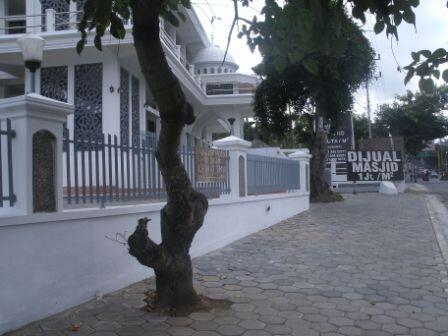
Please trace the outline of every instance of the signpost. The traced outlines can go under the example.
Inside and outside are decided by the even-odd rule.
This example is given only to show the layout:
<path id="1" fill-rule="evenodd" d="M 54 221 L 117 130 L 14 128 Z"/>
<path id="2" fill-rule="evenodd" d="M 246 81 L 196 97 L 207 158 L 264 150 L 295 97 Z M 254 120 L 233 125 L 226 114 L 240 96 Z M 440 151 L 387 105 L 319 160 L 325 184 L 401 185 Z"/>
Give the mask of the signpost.
<path id="1" fill-rule="evenodd" d="M 348 181 L 391 181 L 404 180 L 403 163 L 401 151 L 390 150 L 388 151 L 347 151 L 348 175 Z"/>
<path id="2" fill-rule="evenodd" d="M 197 147 L 196 150 L 196 181 L 199 182 L 215 183 L 224 182 L 227 180 L 228 170 L 228 155 L 226 151 L 220 150 Z"/>
<path id="3" fill-rule="evenodd" d="M 327 161 L 331 162 L 334 161 L 338 163 L 346 163 L 347 156 L 347 151 L 351 149 L 352 145 L 351 126 L 351 120 L 352 119 L 348 118 L 341 129 L 338 130 L 334 133 L 329 136 L 328 141 L 328 146 Z"/>

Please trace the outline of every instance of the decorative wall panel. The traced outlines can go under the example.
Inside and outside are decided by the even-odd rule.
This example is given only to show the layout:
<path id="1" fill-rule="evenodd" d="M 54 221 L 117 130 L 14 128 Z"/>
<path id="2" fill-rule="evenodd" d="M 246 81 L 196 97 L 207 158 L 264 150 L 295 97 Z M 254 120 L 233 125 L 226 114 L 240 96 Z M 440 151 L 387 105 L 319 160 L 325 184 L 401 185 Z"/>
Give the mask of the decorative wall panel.
<path id="1" fill-rule="evenodd" d="M 84 5 L 86 1 L 87 0 L 76 0 L 77 11 L 83 11 Z"/>
<path id="2" fill-rule="evenodd" d="M 41 95 L 57 100 L 64 102 L 67 102 L 68 92 L 68 66 L 59 66 L 57 67 L 47 67 L 41 69 Z"/>
<path id="3" fill-rule="evenodd" d="M 102 137 L 102 70 L 102 64 L 86 64 L 75 66 L 75 133 L 78 137 L 89 136 L 93 138 L 98 137 Z"/>
<path id="4" fill-rule="evenodd" d="M 57 67 L 46 67 L 41 69 L 40 82 L 40 94 L 46 97 L 60 101 L 64 102 L 68 102 L 68 66 L 59 66 Z M 68 136 L 67 129 L 67 125 L 65 122 L 63 125 L 64 136 Z"/>
<path id="5" fill-rule="evenodd" d="M 86 0 L 76 0 L 76 9 L 78 12 L 82 12 L 84 8 L 84 3 L 85 5 Z M 77 22 L 80 22 L 82 18 L 82 13 L 78 13 L 77 16 Z"/>
<path id="6" fill-rule="evenodd" d="M 139 89 L 139 80 L 133 76 L 132 77 L 132 95 L 131 99 L 132 105 L 132 137 L 133 145 L 137 145 L 139 140 L 140 124 L 140 119 L 139 114 L 140 110 L 139 105 L 140 100 Z"/>
<path id="7" fill-rule="evenodd" d="M 129 72 L 122 68 L 120 70 L 120 135 L 121 143 L 126 145 L 129 144 L 129 130 L 130 132 L 129 125 L 129 89 L 130 88 L 129 81 Z"/>

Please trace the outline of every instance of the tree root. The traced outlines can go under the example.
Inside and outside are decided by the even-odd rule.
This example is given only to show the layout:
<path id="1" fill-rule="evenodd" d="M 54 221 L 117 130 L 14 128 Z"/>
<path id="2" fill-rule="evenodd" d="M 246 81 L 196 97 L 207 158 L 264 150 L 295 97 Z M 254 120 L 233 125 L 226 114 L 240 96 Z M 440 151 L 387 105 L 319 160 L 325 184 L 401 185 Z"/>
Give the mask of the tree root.
<path id="1" fill-rule="evenodd" d="M 222 309 L 228 308 L 234 303 L 228 300 L 224 300 L 212 299 L 202 295 L 199 295 L 199 302 L 192 304 L 187 304 L 177 307 L 173 307 L 165 306 L 158 304 L 156 291 L 150 290 L 144 294 L 148 295 L 144 301 L 148 304 L 141 309 L 147 312 L 156 312 L 165 314 L 173 317 L 180 316 L 187 316 L 194 312 L 208 312 L 215 308 Z"/>
<path id="2" fill-rule="evenodd" d="M 344 200 L 343 196 L 339 193 L 334 192 L 328 189 L 324 191 L 324 192 L 317 196 L 311 198 L 310 201 L 313 203 L 329 203 L 334 202 L 345 201 Z"/>

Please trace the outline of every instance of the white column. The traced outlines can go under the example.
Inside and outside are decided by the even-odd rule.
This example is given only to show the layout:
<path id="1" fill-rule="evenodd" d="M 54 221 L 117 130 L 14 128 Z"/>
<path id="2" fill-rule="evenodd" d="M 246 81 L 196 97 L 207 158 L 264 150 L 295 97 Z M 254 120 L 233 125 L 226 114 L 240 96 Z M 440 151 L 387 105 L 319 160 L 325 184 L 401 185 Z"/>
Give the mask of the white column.
<path id="1" fill-rule="evenodd" d="M 244 137 L 243 127 L 244 123 L 243 119 L 240 115 L 236 115 L 235 118 L 235 120 L 233 126 L 233 131 L 235 136 L 240 138 L 243 139 Z"/>
<path id="2" fill-rule="evenodd" d="M 230 162 L 229 163 L 229 168 L 230 188 L 231 190 L 230 197 L 237 198 L 247 195 L 247 150 L 251 147 L 251 143 L 235 136 L 230 136 L 213 142 L 213 146 L 218 149 L 227 150 L 229 151 Z M 240 177 L 240 171 L 239 167 L 240 157 L 242 157 L 244 161 L 244 176 Z M 240 190 L 241 185 L 240 182 L 243 177 L 244 177 L 244 190 Z"/>
<path id="3" fill-rule="evenodd" d="M 69 10 L 70 14 L 69 15 L 70 29 L 76 29 L 76 23 L 78 15 L 76 14 L 77 8 L 77 3 L 73 1 L 70 1 Z"/>
<path id="4" fill-rule="evenodd" d="M 103 111 L 102 120 L 103 134 L 120 135 L 120 94 L 118 90 L 120 83 L 120 65 L 115 54 L 114 54 L 108 50 L 104 50 L 103 52 L 96 52 L 99 57 L 103 57 L 103 90 L 102 88 L 103 96 Z"/>
<path id="5" fill-rule="evenodd" d="M 43 21 L 41 16 L 39 15 L 42 13 L 42 9 L 40 1 L 32 0 L 26 0 L 26 23 L 27 27 L 34 27 L 32 28 L 28 28 L 27 31 L 28 32 L 38 33 L 42 31 L 42 30 L 41 26 Z"/>
<path id="6" fill-rule="evenodd" d="M 62 211 L 63 206 L 62 173 L 62 124 L 66 121 L 67 115 L 73 112 L 73 106 L 69 104 L 50 99 L 36 94 L 30 94 L 26 95 L 0 100 L 0 119 L 3 120 L 7 118 L 11 119 L 11 125 L 16 134 L 12 142 L 13 181 L 14 187 L 14 193 L 17 199 L 13 207 L 6 207 L 0 208 L 0 215 L 29 215 L 33 213 L 33 136 L 37 131 L 44 130 L 51 132 L 56 138 L 55 177 L 56 207 L 58 211 Z"/>
<path id="7" fill-rule="evenodd" d="M 74 105 L 75 101 L 75 66 L 73 65 L 68 65 L 68 72 L 67 93 L 67 102 L 73 105 Z M 71 138 L 73 138 L 75 125 L 74 124 L 74 113 L 68 116 L 67 121 L 67 127 L 69 131 Z"/>
<path id="8" fill-rule="evenodd" d="M 7 20 L 4 19 L 0 20 L 0 35 L 5 35 L 9 32 L 6 30 L 5 29 L 6 25 L 6 21 Z M 6 18 L 6 1 L 2 1 L 0 4 L 0 17 L 4 18 L 5 16 Z"/>
<path id="9" fill-rule="evenodd" d="M 291 154 L 289 157 L 293 160 L 299 161 L 300 167 L 299 166 L 300 172 L 300 191 L 306 194 L 310 194 L 310 158 L 312 157 L 309 153 L 309 149 L 301 149 Z"/>
<path id="10" fill-rule="evenodd" d="M 56 21 L 56 13 L 54 9 L 46 9 L 45 13 L 46 17 L 46 32 L 54 32 L 56 29 L 56 25 L 55 27 Z"/>

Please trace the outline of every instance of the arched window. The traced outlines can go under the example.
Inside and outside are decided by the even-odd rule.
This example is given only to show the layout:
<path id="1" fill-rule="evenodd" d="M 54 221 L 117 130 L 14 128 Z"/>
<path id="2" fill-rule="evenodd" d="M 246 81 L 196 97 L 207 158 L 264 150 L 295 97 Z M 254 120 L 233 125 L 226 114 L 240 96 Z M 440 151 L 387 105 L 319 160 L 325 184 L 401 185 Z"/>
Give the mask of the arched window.
<path id="1" fill-rule="evenodd" d="M 224 70 L 224 73 L 228 73 L 228 69 L 226 67 Z"/>
<path id="2" fill-rule="evenodd" d="M 213 67 L 209 70 L 211 70 L 211 74 L 214 74 L 215 72 L 215 68 Z"/>
<path id="3" fill-rule="evenodd" d="M 222 73 L 222 68 L 220 67 L 219 66 L 218 71 L 219 74 Z"/>
<path id="4" fill-rule="evenodd" d="M 207 74 L 208 73 L 207 68 L 204 68 L 203 71 L 204 74 Z"/>

